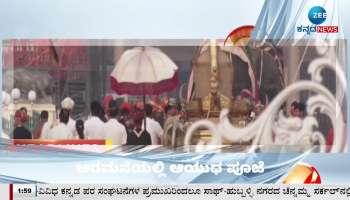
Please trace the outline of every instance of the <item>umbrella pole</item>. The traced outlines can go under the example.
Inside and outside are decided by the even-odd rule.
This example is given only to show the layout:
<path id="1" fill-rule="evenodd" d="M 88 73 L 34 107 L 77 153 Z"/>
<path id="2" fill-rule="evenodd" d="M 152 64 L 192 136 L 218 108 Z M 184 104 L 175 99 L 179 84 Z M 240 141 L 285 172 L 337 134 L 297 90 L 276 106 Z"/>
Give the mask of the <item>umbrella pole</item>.
<path id="1" fill-rule="evenodd" d="M 144 111 L 144 130 L 146 130 L 146 112 L 145 108 L 146 104 L 146 99 L 145 95 L 143 95 L 143 99 L 144 109 L 143 107 Z"/>

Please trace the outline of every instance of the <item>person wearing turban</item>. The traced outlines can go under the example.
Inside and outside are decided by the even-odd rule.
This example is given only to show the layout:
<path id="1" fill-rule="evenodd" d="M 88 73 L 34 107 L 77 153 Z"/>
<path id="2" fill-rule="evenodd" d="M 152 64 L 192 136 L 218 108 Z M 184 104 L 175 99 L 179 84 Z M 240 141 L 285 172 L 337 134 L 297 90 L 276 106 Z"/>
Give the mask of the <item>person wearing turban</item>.
<path id="1" fill-rule="evenodd" d="M 71 117 L 72 115 L 72 111 L 74 107 L 75 103 L 70 97 L 66 97 L 61 103 L 61 108 L 67 110 L 69 113 L 69 120 L 67 124 L 67 126 L 73 136 L 77 138 L 76 127 L 76 121 Z"/>
<path id="2" fill-rule="evenodd" d="M 120 106 L 120 112 L 118 121 L 122 124 L 123 124 L 127 131 L 132 128 L 132 120 L 130 114 L 132 111 L 132 107 L 129 103 L 125 102 L 123 102 Z"/>
<path id="3" fill-rule="evenodd" d="M 15 128 L 12 135 L 13 139 L 32 139 L 32 135 L 30 131 L 26 128 L 25 129 L 24 123 L 25 123 L 27 119 L 27 116 L 26 112 L 20 109 L 15 112 L 14 120 L 15 122 Z"/>

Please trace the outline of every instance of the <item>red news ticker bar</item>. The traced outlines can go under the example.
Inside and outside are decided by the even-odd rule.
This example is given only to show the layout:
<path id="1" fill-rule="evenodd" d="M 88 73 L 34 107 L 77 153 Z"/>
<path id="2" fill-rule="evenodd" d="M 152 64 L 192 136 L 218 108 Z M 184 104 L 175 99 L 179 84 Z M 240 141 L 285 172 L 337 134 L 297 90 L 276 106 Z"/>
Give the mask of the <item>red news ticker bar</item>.
<path id="1" fill-rule="evenodd" d="M 50 140 L 32 139 L 14 139 L 12 140 L 14 145 L 105 145 L 105 140 Z"/>
<path id="2" fill-rule="evenodd" d="M 339 31 L 339 30 L 338 26 L 317 26 L 317 32 L 322 33 L 338 33 Z"/>

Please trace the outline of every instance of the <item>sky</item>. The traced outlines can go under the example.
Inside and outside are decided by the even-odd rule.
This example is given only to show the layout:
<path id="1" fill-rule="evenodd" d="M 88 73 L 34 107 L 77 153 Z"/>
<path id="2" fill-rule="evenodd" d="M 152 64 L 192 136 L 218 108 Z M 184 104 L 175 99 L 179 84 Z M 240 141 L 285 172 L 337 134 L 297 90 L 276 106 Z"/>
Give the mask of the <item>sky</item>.
<path id="1" fill-rule="evenodd" d="M 63 0 L 57 1 L 35 0 L 28 0 L 24 1 L 18 0 L 1 0 L 0 5 L 0 38 L 8 38 L 12 37 L 21 38 L 99 38 L 192 38 L 225 37 L 233 28 L 243 25 L 255 23 L 263 3 L 263 0 L 224 0 L 220 1 L 204 0 L 178 0 L 174 1 L 154 0 L 147 1 L 141 0 L 106 0 L 102 1 L 82 0 Z"/>

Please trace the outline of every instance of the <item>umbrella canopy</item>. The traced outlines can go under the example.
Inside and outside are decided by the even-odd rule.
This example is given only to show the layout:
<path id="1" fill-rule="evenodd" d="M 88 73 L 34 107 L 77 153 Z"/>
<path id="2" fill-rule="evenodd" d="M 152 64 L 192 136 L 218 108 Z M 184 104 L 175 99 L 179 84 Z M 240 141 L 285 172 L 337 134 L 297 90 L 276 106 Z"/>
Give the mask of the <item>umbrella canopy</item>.
<path id="1" fill-rule="evenodd" d="M 111 87 L 119 94 L 140 95 L 155 95 L 175 89 L 179 82 L 178 77 L 178 67 L 171 59 L 158 48 L 148 47 L 136 47 L 124 52 L 120 58 L 111 74 Z"/>

